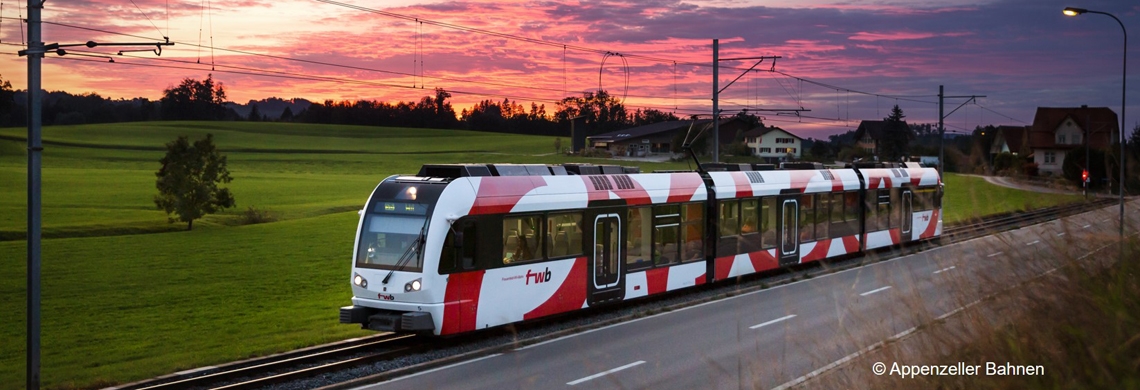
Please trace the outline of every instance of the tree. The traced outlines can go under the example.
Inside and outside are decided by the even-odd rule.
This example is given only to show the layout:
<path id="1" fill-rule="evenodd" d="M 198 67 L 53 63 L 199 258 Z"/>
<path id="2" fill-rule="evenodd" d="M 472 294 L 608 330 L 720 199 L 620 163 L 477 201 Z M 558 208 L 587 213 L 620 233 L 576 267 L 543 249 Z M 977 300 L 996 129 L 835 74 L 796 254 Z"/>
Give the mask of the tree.
<path id="1" fill-rule="evenodd" d="M 831 149 L 830 144 L 826 141 L 820 140 L 816 140 L 809 138 L 810 141 L 813 141 L 809 149 L 810 153 L 812 157 L 821 161 L 831 156 Z"/>
<path id="2" fill-rule="evenodd" d="M 635 126 L 641 126 L 660 122 L 671 121 L 676 121 L 680 119 L 672 113 L 662 111 L 650 108 L 644 110 L 638 109 L 631 115 L 630 122 Z"/>
<path id="3" fill-rule="evenodd" d="M 909 141 L 914 137 L 904 120 L 905 116 L 900 107 L 896 104 L 892 109 L 890 115 L 884 119 L 884 123 L 883 136 L 877 140 L 879 156 L 883 161 L 897 162 L 903 157 L 908 155 L 908 151 Z"/>
<path id="4" fill-rule="evenodd" d="M 1082 187 L 1081 172 L 1086 169 L 1089 169 L 1090 189 L 1098 189 L 1103 187 L 1105 177 L 1111 177 L 1114 175 L 1109 175 L 1108 165 L 1115 167 L 1119 167 L 1115 163 L 1107 164 L 1108 155 L 1103 151 L 1098 149 L 1090 149 L 1087 158 L 1085 148 L 1075 148 L 1067 153 L 1062 164 L 1062 176 L 1073 183 L 1078 188 Z M 1086 167 L 1086 159 L 1089 163 Z"/>
<path id="5" fill-rule="evenodd" d="M 206 138 L 197 141 L 191 146 L 187 136 L 180 136 L 176 140 L 166 144 L 167 155 L 161 160 L 162 166 L 156 174 L 156 187 L 160 192 L 155 197 L 156 206 L 167 213 L 169 222 L 186 222 L 190 231 L 193 221 L 223 209 L 235 206 L 234 198 L 228 188 L 219 188 L 218 183 L 230 183 L 232 179 L 226 166 L 227 158 L 218 152 L 212 138 L 212 134 L 207 134 Z"/>
<path id="6" fill-rule="evenodd" d="M 1140 124 L 1136 124 L 1133 129 L 1128 139 L 1128 143 L 1125 145 L 1130 149 L 1131 155 L 1135 158 L 1140 159 Z"/>
<path id="7" fill-rule="evenodd" d="M 626 121 L 628 117 L 625 107 L 617 98 L 611 96 L 604 89 L 596 92 L 585 92 L 582 97 L 567 97 L 558 102 L 558 108 L 554 116 L 556 122 L 563 123 L 569 123 L 569 119 L 578 116 L 582 116 L 587 127 L 593 129 L 592 135 L 620 129 L 627 125 Z"/>
<path id="8" fill-rule="evenodd" d="M 7 126 L 11 124 L 10 121 L 12 120 L 11 116 L 15 111 L 14 92 L 9 81 L 0 78 L 0 126 Z"/>
<path id="9" fill-rule="evenodd" d="M 203 81 L 187 78 L 182 81 L 179 86 L 167 88 L 163 91 L 164 97 L 160 100 L 163 119 L 170 120 L 220 120 L 225 118 L 227 111 L 223 105 L 226 100 L 226 92 L 220 83 L 216 84 L 212 79 L 212 75 L 208 75 L 207 79 Z"/>
<path id="10" fill-rule="evenodd" d="M 250 121 L 260 121 L 264 120 L 264 118 L 256 104 L 251 104 L 251 110 L 249 114 L 247 119 Z"/>
<path id="11" fill-rule="evenodd" d="M 290 107 L 285 107 L 280 117 L 280 120 L 288 122 L 288 121 L 292 121 L 294 117 L 294 115 Z"/>

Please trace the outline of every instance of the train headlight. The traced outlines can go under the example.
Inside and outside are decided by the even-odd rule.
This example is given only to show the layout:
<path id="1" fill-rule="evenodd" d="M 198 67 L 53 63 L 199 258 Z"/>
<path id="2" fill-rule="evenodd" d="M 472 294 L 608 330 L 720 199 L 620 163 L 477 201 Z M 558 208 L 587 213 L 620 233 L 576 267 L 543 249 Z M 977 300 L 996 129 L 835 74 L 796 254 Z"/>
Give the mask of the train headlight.
<path id="1" fill-rule="evenodd" d="M 404 288 L 405 292 L 407 292 L 420 291 L 420 290 L 422 286 L 421 281 L 420 279 L 416 279 L 406 284 Z"/>
<path id="2" fill-rule="evenodd" d="M 367 280 L 360 275 L 358 274 L 354 274 L 353 280 L 353 284 L 354 284 L 363 288 L 367 288 L 368 283 Z"/>

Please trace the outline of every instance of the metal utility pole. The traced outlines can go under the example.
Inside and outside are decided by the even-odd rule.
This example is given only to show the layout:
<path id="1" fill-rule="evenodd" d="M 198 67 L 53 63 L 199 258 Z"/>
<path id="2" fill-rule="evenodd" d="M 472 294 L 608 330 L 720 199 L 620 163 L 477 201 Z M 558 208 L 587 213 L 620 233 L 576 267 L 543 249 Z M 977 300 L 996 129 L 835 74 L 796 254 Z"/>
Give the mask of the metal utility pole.
<path id="1" fill-rule="evenodd" d="M 41 137 L 41 63 L 45 50 L 41 35 L 41 11 L 46 0 L 31 0 L 28 4 L 28 45 L 26 52 L 28 59 L 28 139 L 27 143 L 28 155 L 28 183 L 27 260 L 27 349 L 26 386 L 28 390 L 40 389 L 40 318 L 41 232 L 42 218 L 41 192 L 42 188 L 41 173 L 42 144 Z"/>
<path id="2" fill-rule="evenodd" d="M 44 54 L 50 50 L 61 56 L 68 54 L 61 48 L 83 46 L 90 48 L 101 46 L 155 46 L 154 53 L 160 56 L 162 46 L 174 45 L 164 36 L 165 42 L 151 43 L 99 43 L 92 41 L 79 44 L 71 44 L 61 45 L 57 43 L 46 45 L 42 40 L 42 11 L 47 0 L 31 0 L 28 4 L 28 37 L 27 48 L 18 52 L 19 56 L 28 56 L 28 84 L 27 88 L 28 104 L 28 126 L 27 147 L 28 151 L 27 248 L 27 311 L 26 390 L 40 389 L 41 349 L 41 246 L 42 211 L 42 104 L 41 65 Z M 75 54 L 85 56 L 93 56 L 86 54 Z"/>
<path id="3" fill-rule="evenodd" d="M 716 163 L 719 162 L 719 72 L 719 39 L 713 39 L 713 60 L 712 65 L 713 69 L 712 92 L 713 90 L 712 103 L 713 139 L 713 143 L 712 162 Z"/>
<path id="4" fill-rule="evenodd" d="M 712 162 L 719 162 L 719 94 L 732 85 L 747 73 L 752 71 L 761 63 L 766 59 L 778 60 L 782 56 L 770 56 L 748 57 L 719 59 L 719 39 L 713 39 L 713 78 L 712 82 L 713 90 L 712 100 L 713 110 L 713 157 Z M 741 60 L 758 60 L 758 61 L 730 82 L 723 88 L 719 88 L 719 62 L 724 61 L 738 61 Z M 763 110 L 766 111 L 810 111 L 810 110 L 801 109 L 781 110 Z"/>
<path id="5" fill-rule="evenodd" d="M 939 85 L 939 124 L 938 122 L 940 138 L 939 147 L 939 158 L 938 167 L 939 177 L 943 177 L 944 171 L 944 145 L 945 141 L 944 118 L 949 116 L 967 104 L 976 101 L 976 98 L 987 96 L 983 95 L 953 96 L 944 96 L 944 85 Z M 944 110 L 943 106 L 945 98 L 964 98 L 968 99 L 949 113 L 943 114 Z"/>

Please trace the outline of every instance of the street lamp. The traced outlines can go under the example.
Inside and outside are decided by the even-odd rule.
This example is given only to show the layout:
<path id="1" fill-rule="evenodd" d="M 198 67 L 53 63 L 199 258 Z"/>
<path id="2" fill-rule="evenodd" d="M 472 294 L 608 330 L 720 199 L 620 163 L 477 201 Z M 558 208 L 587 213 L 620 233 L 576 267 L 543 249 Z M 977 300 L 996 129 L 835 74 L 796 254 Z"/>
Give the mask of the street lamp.
<path id="1" fill-rule="evenodd" d="M 1108 16 L 1114 19 L 1120 26 L 1124 34 L 1124 39 L 1122 87 L 1122 100 L 1120 116 L 1121 118 L 1121 124 L 1119 129 L 1120 137 L 1120 157 L 1119 200 L 1120 216 L 1119 233 L 1121 242 L 1120 245 L 1120 255 L 1123 260 L 1124 244 L 1124 196 L 1125 174 L 1125 146 L 1124 142 L 1125 120 L 1125 114 L 1127 62 L 1127 32 L 1122 22 L 1115 16 L 1109 13 L 1073 7 L 1066 7 L 1062 12 L 1068 16 L 1075 16 L 1087 13 L 1099 14 Z"/>

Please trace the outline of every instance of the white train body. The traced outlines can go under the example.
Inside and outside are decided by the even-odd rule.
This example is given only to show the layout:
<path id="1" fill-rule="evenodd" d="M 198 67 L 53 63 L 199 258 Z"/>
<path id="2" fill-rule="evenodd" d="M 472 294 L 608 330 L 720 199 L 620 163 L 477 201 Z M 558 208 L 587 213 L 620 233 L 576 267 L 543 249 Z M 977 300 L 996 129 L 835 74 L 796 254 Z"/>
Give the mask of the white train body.
<path id="1" fill-rule="evenodd" d="M 940 236 L 942 182 L 933 168 L 825 169 L 659 173 L 624 173 L 617 167 L 571 167 L 532 165 L 449 165 L 424 167 L 418 176 L 390 176 L 377 186 L 361 214 L 350 277 L 353 306 L 341 308 L 341 321 L 372 329 L 450 335 L 711 283 L 790 265 L 855 254 L 862 251 Z"/>

